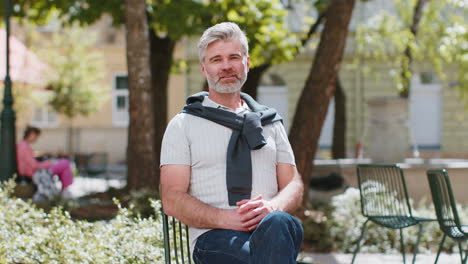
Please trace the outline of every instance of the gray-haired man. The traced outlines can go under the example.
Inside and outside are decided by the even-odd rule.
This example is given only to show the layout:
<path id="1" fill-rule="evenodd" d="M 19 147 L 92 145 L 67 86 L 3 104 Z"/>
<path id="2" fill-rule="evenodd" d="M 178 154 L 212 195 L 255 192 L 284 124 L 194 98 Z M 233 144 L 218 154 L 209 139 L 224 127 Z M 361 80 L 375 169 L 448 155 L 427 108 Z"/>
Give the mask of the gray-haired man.
<path id="1" fill-rule="evenodd" d="M 195 263 L 270 263 L 294 263 L 301 245 L 303 233 L 301 224 L 287 212 L 293 212 L 300 205 L 303 192 L 303 185 L 295 166 L 294 156 L 281 120 L 275 110 L 259 104 L 240 90 L 246 79 L 250 64 L 247 39 L 245 35 L 236 24 L 227 22 L 218 24 L 206 30 L 200 40 L 198 45 L 201 70 L 208 83 L 210 93 L 200 93 L 189 97 L 183 111 L 174 117 L 169 124 L 164 136 L 161 157 L 161 186 L 163 206 L 166 214 L 176 217 L 190 227 L 191 244 Z"/>

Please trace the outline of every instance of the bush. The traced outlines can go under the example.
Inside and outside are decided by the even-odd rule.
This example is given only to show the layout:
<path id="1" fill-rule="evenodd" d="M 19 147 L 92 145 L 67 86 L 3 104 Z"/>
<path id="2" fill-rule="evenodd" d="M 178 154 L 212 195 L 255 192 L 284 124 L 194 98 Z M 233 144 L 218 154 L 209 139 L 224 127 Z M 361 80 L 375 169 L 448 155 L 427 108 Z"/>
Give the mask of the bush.
<path id="1" fill-rule="evenodd" d="M 89 222 L 80 220 L 71 220 L 69 213 L 59 208 L 54 208 L 48 213 L 32 204 L 11 196 L 14 184 L 11 182 L 0 185 L 0 263 L 115 263 L 164 263 L 164 250 L 161 221 L 152 217 L 148 218 L 143 218 L 133 215 L 129 210 L 120 207 L 118 215 L 110 221 Z M 157 213 L 160 209 L 160 201 L 152 201 L 153 207 Z"/>
<path id="2" fill-rule="evenodd" d="M 311 225 L 306 223 L 312 219 L 310 217 L 304 221 L 304 228 L 308 233 L 317 232 L 323 236 L 318 242 L 325 243 L 325 245 L 318 245 L 317 248 L 327 248 L 330 250 L 339 252 L 350 253 L 354 251 L 357 239 L 361 233 L 362 226 L 366 219 L 361 212 L 360 195 L 358 189 L 352 188 L 348 188 L 343 194 L 337 195 L 332 198 L 329 204 L 322 209 L 325 221 L 320 226 L 320 230 L 315 230 L 317 223 Z M 361 244 L 360 252 L 377 253 L 397 253 L 400 251 L 399 232 L 370 222 L 367 229 L 365 236 Z M 423 231 L 419 247 L 419 252 L 437 252 L 438 247 L 443 235 L 436 220 L 435 222 L 423 223 Z M 435 212 L 433 205 L 427 206 L 425 201 L 421 201 L 417 206 L 413 206 L 413 214 L 418 217 L 431 218 L 436 219 Z M 416 243 L 418 228 L 417 226 L 407 228 L 403 229 L 406 250 L 413 252 Z M 458 251 L 457 244 L 451 239 L 446 239 L 444 246 L 447 251 Z M 468 208 L 458 205 L 459 214 L 461 219 L 468 219 Z"/>

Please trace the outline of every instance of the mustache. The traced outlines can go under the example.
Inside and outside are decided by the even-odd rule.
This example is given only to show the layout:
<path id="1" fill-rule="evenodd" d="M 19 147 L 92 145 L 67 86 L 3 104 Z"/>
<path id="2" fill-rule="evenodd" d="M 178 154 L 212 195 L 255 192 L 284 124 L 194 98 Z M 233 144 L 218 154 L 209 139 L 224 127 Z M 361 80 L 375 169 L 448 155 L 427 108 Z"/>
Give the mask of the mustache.
<path id="1" fill-rule="evenodd" d="M 242 78 L 237 74 L 233 73 L 229 74 L 223 74 L 218 76 L 218 81 L 223 78 L 228 77 L 234 77 L 239 80 Z"/>

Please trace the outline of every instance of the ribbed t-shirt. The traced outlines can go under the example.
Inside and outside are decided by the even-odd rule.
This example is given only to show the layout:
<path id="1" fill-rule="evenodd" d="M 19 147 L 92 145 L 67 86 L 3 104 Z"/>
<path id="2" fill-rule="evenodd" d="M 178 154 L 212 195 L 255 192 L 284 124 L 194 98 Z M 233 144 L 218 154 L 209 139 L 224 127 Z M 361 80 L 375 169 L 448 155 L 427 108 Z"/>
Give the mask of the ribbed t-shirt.
<path id="1" fill-rule="evenodd" d="M 178 113 L 169 123 L 163 138 L 161 153 L 161 165 L 191 165 L 191 172 L 189 194 L 207 204 L 214 207 L 225 209 L 236 208 L 235 206 L 229 206 L 226 182 L 226 154 L 232 130 L 209 120 L 184 113 Z M 278 193 L 278 187 L 276 175 L 276 163 L 287 163 L 295 165 L 294 156 L 284 127 L 280 121 L 263 127 L 263 135 L 267 143 L 263 148 L 251 151 L 252 165 L 252 190 L 251 197 L 255 197 L 261 194 L 263 199 L 270 200 Z M 189 227 L 189 233 L 192 251 L 198 237 L 210 229 L 204 229 Z M 229 111 L 233 111 L 205 97 L 203 103 L 204 107 L 213 107 Z M 236 109 L 235 113 L 242 113 L 250 110 L 245 102 L 240 108 Z"/>

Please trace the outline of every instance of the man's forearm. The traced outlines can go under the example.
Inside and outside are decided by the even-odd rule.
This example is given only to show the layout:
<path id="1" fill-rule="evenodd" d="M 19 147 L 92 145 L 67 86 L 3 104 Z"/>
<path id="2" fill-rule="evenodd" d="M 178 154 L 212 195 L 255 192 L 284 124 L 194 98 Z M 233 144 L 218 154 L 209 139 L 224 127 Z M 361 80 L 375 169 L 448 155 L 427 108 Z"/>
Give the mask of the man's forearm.
<path id="1" fill-rule="evenodd" d="M 203 228 L 225 228 L 223 225 L 223 217 L 227 210 L 220 209 L 206 204 L 187 193 L 183 192 L 173 192 L 171 193 L 163 194 L 163 204 L 166 214 L 168 214 L 175 217 L 184 223 L 192 227 Z"/>
<path id="2" fill-rule="evenodd" d="M 271 201 L 278 210 L 290 213 L 294 212 L 297 208 L 301 205 L 303 197 L 304 187 L 299 175 L 296 175 L 292 180 L 292 181 L 287 184 Z"/>

